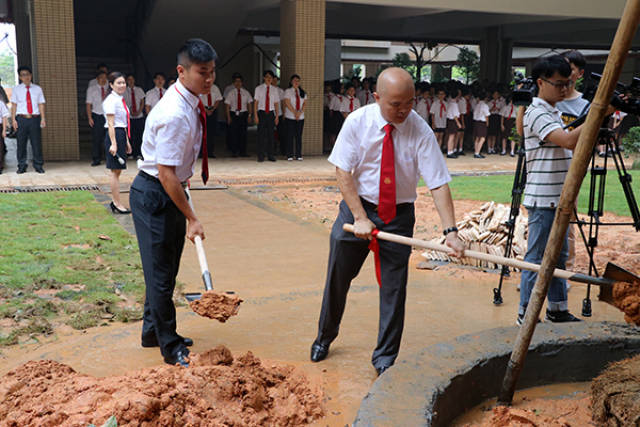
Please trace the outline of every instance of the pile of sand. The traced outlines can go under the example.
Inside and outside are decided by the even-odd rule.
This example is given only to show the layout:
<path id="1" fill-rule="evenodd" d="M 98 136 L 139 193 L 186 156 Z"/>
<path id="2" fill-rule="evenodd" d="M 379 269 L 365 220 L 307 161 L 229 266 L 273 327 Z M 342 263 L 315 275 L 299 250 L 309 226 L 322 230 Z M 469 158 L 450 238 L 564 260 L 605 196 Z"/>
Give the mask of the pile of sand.
<path id="1" fill-rule="evenodd" d="M 593 418 L 600 426 L 635 426 L 640 425 L 640 355 L 618 362 L 612 363 L 601 375 L 594 379 L 591 386 Z"/>
<path id="2" fill-rule="evenodd" d="M 4 426 L 78 426 L 85 427 L 89 424 L 101 425 L 114 414 L 119 426 L 296 426 L 307 424 L 323 416 L 322 393 L 319 387 L 311 385 L 307 377 L 288 366 L 276 366 L 266 367 L 250 352 L 235 359 L 227 348 L 221 346 L 192 357 L 190 368 L 167 366 L 139 370 L 124 376 L 97 378 L 77 373 L 70 367 L 51 360 L 29 362 L 0 378 L 0 424 Z"/>
<path id="3" fill-rule="evenodd" d="M 618 308 L 625 313 L 624 317 L 626 322 L 631 324 L 640 325 L 640 283 L 636 281 L 631 283 L 621 282 L 615 283 L 613 287 L 613 304 Z"/>
<path id="4" fill-rule="evenodd" d="M 232 294 L 219 294 L 212 291 L 207 291 L 203 293 L 201 298 L 190 302 L 190 306 L 194 312 L 201 316 L 218 320 L 224 323 L 231 316 L 237 315 L 240 304 L 244 301 L 237 296 Z"/>

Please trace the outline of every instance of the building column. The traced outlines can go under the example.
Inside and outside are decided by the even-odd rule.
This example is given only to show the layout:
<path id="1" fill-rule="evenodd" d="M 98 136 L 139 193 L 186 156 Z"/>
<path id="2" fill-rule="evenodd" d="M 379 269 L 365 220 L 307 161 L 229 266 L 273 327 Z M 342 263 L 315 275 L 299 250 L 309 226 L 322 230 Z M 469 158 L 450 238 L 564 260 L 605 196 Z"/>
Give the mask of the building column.
<path id="1" fill-rule="evenodd" d="M 341 45 L 341 40 L 337 39 L 327 39 L 325 42 L 325 71 L 324 76 L 325 80 L 335 80 L 341 77 L 340 73 L 341 55 L 342 46 Z"/>
<path id="2" fill-rule="evenodd" d="M 496 82 L 509 83 L 512 79 L 512 74 L 511 69 L 513 45 L 512 40 L 502 38 L 502 29 L 497 26 L 486 28 L 485 34 L 480 44 L 480 79 L 487 79 L 492 82 Z"/>
<path id="3" fill-rule="evenodd" d="M 301 78 L 301 85 L 307 93 L 307 103 L 305 109 L 305 119 L 302 149 L 304 155 L 319 155 L 323 153 L 323 86 L 325 69 L 324 65 L 325 47 L 325 0 L 280 0 L 280 65 L 281 85 L 286 88 L 291 74 L 298 74 Z"/>
<path id="4" fill-rule="evenodd" d="M 16 10 L 16 27 L 17 42 L 19 55 L 18 59 L 19 65 L 30 65 L 33 70 L 34 82 L 42 87 L 45 97 L 46 127 L 42 131 L 43 153 L 45 160 L 79 160 L 79 150 L 78 118 L 74 19 L 73 0 L 29 0 Z"/>

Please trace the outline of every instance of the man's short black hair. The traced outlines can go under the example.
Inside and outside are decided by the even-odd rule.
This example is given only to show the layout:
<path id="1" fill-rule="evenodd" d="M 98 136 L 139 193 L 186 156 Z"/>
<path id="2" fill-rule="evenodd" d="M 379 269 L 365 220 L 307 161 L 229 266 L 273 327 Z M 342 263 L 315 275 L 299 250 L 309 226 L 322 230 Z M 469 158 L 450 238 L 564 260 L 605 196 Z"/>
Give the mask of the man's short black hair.
<path id="1" fill-rule="evenodd" d="M 270 70 L 267 70 L 263 72 L 263 77 L 267 77 L 265 76 L 269 75 L 273 78 L 275 77 L 274 73 Z"/>
<path id="2" fill-rule="evenodd" d="M 201 39 L 195 38 L 187 40 L 179 50 L 177 56 L 177 63 L 187 68 L 194 63 L 198 63 L 201 64 L 217 60 L 217 54 L 213 47 L 207 42 Z"/>
<path id="3" fill-rule="evenodd" d="M 234 72 L 232 75 L 232 81 L 236 81 L 234 80 L 239 79 L 242 81 L 243 81 L 243 77 L 241 73 L 237 72 Z"/>
<path id="4" fill-rule="evenodd" d="M 576 66 L 579 70 L 584 70 L 586 65 L 586 60 L 583 54 L 576 50 L 569 50 L 562 55 L 572 64 Z"/>
<path id="5" fill-rule="evenodd" d="M 535 82 L 539 78 L 550 78 L 557 72 L 563 77 L 568 78 L 571 74 L 571 69 L 569 63 L 565 57 L 561 55 L 556 54 L 548 56 L 542 57 L 536 61 L 532 69 L 532 78 Z"/>
<path id="6" fill-rule="evenodd" d="M 107 68 L 108 70 L 108 67 L 106 63 L 105 63 L 102 62 L 97 64 L 96 69 L 98 70 L 102 68 Z"/>
<path id="7" fill-rule="evenodd" d="M 96 74 L 96 78 L 100 77 L 102 75 L 107 75 L 107 72 L 105 71 L 98 71 Z"/>
<path id="8" fill-rule="evenodd" d="M 25 65 L 18 67 L 17 71 L 19 75 L 21 71 L 27 71 L 31 74 L 33 74 L 31 68 L 28 66 Z"/>
<path id="9" fill-rule="evenodd" d="M 156 72 L 153 76 L 153 80 L 154 80 L 158 77 L 163 77 L 166 81 L 166 75 L 162 72 Z"/>

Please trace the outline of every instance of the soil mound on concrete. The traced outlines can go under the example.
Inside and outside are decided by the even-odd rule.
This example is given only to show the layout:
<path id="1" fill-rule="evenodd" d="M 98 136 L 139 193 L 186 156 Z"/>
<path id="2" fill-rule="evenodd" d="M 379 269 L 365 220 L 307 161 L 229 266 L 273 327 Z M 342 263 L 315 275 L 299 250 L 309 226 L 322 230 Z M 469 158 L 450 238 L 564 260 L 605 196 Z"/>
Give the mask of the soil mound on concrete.
<path id="1" fill-rule="evenodd" d="M 101 425 L 114 414 L 120 426 L 303 426 L 323 416 L 322 393 L 318 386 L 312 386 L 306 376 L 289 366 L 265 366 L 250 352 L 234 359 L 230 351 L 222 345 L 214 349 L 192 356 L 192 366 L 188 368 L 164 366 L 135 371 L 127 375 L 103 378 L 96 378 L 76 372 L 70 367 L 51 360 L 31 361 L 0 378 L 0 426 L 74 426 Z"/>
<path id="2" fill-rule="evenodd" d="M 240 304 L 244 301 L 237 296 L 232 294 L 221 294 L 211 291 L 205 291 L 199 300 L 190 301 L 190 306 L 194 312 L 201 316 L 217 320 L 224 323 L 232 316 L 237 315 Z"/>
<path id="3" fill-rule="evenodd" d="M 625 313 L 624 317 L 626 322 L 631 324 L 640 325 L 640 283 L 636 281 L 632 282 L 633 283 L 619 282 L 615 283 L 613 287 L 613 301 L 614 305 Z"/>
<path id="4" fill-rule="evenodd" d="M 593 380 L 591 387 L 593 415 L 593 419 L 601 426 L 635 426 L 640 425 L 640 356 L 636 356 L 629 359 L 613 363 L 599 376 Z"/>

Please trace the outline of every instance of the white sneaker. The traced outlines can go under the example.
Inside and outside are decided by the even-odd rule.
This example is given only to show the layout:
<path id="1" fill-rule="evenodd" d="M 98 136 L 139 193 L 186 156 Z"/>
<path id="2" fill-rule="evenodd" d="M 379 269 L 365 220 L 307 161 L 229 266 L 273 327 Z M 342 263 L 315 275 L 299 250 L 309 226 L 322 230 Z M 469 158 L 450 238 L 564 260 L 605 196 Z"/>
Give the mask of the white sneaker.
<path id="1" fill-rule="evenodd" d="M 294 158 L 291 157 L 287 158 L 287 161 L 293 161 L 293 159 Z"/>
<path id="2" fill-rule="evenodd" d="M 303 161 L 303 158 L 302 157 L 298 157 L 297 160 L 299 161 Z"/>

